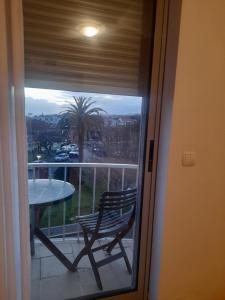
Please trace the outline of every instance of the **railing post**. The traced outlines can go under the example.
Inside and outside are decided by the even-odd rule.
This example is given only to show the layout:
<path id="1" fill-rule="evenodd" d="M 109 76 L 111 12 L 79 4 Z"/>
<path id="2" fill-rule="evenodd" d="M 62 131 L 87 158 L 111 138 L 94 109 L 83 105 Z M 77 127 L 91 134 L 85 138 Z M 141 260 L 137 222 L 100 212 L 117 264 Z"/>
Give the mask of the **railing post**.
<path id="1" fill-rule="evenodd" d="M 66 203 L 64 200 L 63 205 L 63 229 L 62 227 L 63 231 L 62 229 L 63 233 L 63 242 L 65 239 L 65 231 L 66 217 Z"/>
<path id="2" fill-rule="evenodd" d="M 48 170 L 48 179 L 52 179 L 52 168 L 49 167 Z"/>
<path id="3" fill-rule="evenodd" d="M 132 229 L 132 234 L 133 242 L 135 239 L 135 231 L 136 225 L 136 221 L 135 219 Z M 138 188 L 138 183 L 139 177 L 138 179 L 139 172 L 139 168 L 136 168 L 136 184 L 135 188 Z"/>
<path id="4" fill-rule="evenodd" d="M 136 187 L 135 185 L 136 189 L 138 186 L 138 179 L 139 169 L 137 167 L 136 172 Z"/>
<path id="5" fill-rule="evenodd" d="M 66 183 L 67 179 L 67 167 L 64 167 L 64 180 Z"/>
<path id="6" fill-rule="evenodd" d="M 111 173 L 111 169 L 112 168 L 108 167 L 108 171 L 107 180 L 107 191 L 111 190 L 110 189 L 110 185 Z"/>
<path id="7" fill-rule="evenodd" d="M 122 168 L 122 177 L 121 186 L 122 190 L 124 190 L 124 186 L 125 174 L 125 168 Z"/>
<path id="8" fill-rule="evenodd" d="M 80 216 L 80 212 L 81 196 L 81 185 L 82 181 L 81 183 L 82 175 L 82 169 L 83 168 L 79 167 L 79 179 L 78 194 L 78 216 Z M 78 230 L 77 235 L 78 241 L 79 239 L 79 232 Z"/>
<path id="9" fill-rule="evenodd" d="M 32 179 L 35 179 L 36 178 L 35 169 L 36 171 L 35 167 L 32 167 Z"/>
<path id="10" fill-rule="evenodd" d="M 50 239 L 51 229 L 50 231 L 51 223 L 51 207 L 49 207 L 47 208 L 48 216 L 48 236 Z"/>
<path id="11" fill-rule="evenodd" d="M 48 237 L 50 237 L 51 233 L 51 211 L 52 213 L 51 207 L 48 207 Z M 52 168 L 49 167 L 48 170 L 48 179 L 52 179 Z"/>
<path id="12" fill-rule="evenodd" d="M 125 168 L 122 168 L 122 175 L 121 186 L 121 190 L 124 190 L 124 186 L 125 174 Z M 120 215 L 122 215 L 123 211 L 122 212 L 122 207 L 120 210 Z"/>
<path id="13" fill-rule="evenodd" d="M 81 197 L 81 185 L 82 181 L 81 183 L 82 175 L 82 169 L 80 166 L 79 171 L 79 180 L 78 195 L 78 216 L 80 216 L 80 211 Z"/>
<path id="14" fill-rule="evenodd" d="M 64 200 L 63 205 L 63 242 L 65 239 L 65 232 L 66 216 L 66 203 Z M 67 167 L 64 167 L 64 182 L 66 182 L 67 176 Z"/>
<path id="15" fill-rule="evenodd" d="M 94 167 L 93 182 L 93 192 L 92 207 L 92 213 L 94 213 L 95 209 L 96 194 L 96 167 Z"/>

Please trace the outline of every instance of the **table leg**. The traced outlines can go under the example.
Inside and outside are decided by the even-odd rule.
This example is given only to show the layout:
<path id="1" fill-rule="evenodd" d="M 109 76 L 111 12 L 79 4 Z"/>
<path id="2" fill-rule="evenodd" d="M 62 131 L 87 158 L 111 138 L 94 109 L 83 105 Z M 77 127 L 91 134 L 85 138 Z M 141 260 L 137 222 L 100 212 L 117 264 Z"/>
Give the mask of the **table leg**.
<path id="1" fill-rule="evenodd" d="M 34 256 L 35 254 L 35 247 L 34 238 L 35 232 L 34 234 L 35 228 L 39 226 L 40 218 L 40 208 L 35 206 L 31 206 L 31 216 L 30 233 L 30 244 L 31 256 Z"/>
<path id="2" fill-rule="evenodd" d="M 49 249 L 66 268 L 71 271 L 75 271 L 75 269 L 73 266 L 73 265 L 67 258 L 51 241 L 39 228 L 40 221 L 41 215 L 41 207 L 37 206 L 33 206 L 35 207 L 32 210 L 32 222 L 31 237 L 32 235 L 31 244 L 31 253 L 34 253 L 34 244 L 33 239 L 34 241 L 33 235 L 34 235 Z"/>
<path id="3" fill-rule="evenodd" d="M 31 217 L 30 232 L 30 244 L 31 256 L 34 256 L 35 254 L 34 236 L 35 222 L 35 214 L 34 209 L 35 208 L 31 207 Z"/>
<path id="4" fill-rule="evenodd" d="M 67 269 L 71 271 L 75 271 L 75 269 L 73 265 L 65 256 L 50 240 L 50 239 L 45 236 L 44 234 L 39 228 L 35 228 L 34 234 L 35 232 L 35 234 L 39 239 L 60 261 Z"/>

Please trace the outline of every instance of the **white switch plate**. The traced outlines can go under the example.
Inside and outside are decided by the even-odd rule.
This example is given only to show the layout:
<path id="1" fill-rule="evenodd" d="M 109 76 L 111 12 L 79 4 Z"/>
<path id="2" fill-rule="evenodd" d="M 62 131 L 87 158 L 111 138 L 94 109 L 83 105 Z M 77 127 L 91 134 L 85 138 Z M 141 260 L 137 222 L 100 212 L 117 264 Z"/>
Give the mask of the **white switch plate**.
<path id="1" fill-rule="evenodd" d="M 194 166 L 196 163 L 196 153 L 193 151 L 184 151 L 182 157 L 182 165 L 185 166 Z"/>

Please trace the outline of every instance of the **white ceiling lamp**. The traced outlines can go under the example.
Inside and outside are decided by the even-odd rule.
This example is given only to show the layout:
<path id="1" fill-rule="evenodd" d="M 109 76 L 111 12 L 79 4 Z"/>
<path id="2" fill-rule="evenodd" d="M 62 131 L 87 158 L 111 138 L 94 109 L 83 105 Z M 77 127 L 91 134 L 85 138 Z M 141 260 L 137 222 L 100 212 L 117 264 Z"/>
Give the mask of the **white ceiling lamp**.
<path id="1" fill-rule="evenodd" d="M 90 38 L 95 36 L 99 33 L 99 29 L 97 27 L 88 25 L 87 26 L 83 26 L 81 29 L 81 31 L 80 31 L 82 35 L 83 35 Z"/>

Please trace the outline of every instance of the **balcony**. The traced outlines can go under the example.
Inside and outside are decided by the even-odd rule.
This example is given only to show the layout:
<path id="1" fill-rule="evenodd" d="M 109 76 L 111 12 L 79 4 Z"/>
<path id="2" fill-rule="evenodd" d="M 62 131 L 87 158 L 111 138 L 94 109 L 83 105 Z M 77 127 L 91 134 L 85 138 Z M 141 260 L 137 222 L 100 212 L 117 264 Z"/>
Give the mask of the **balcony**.
<path id="1" fill-rule="evenodd" d="M 28 166 L 29 178 L 55 178 L 71 182 L 75 187 L 76 190 L 74 196 L 69 200 L 57 206 L 47 208 L 42 217 L 41 224 L 41 229 L 56 245 L 65 255 L 70 261 L 74 260 L 76 256 L 83 247 L 84 243 L 80 230 L 79 225 L 75 223 L 75 217 L 80 215 L 94 212 L 98 203 L 99 196 L 104 190 L 119 189 L 123 189 L 136 186 L 138 177 L 138 166 L 130 164 L 94 163 L 30 163 Z M 72 298 L 99 293 L 88 257 L 86 255 L 79 263 L 77 272 L 73 273 L 68 271 L 53 255 L 50 251 L 37 240 L 35 240 L 35 254 L 32 258 L 31 279 L 31 300 L 59 300 Z M 127 288 L 131 286 L 132 276 L 128 273 L 123 259 L 112 262 L 102 267 L 99 270 L 103 285 L 103 292 L 108 291 Z M 131 265 L 133 261 L 133 233 L 131 232 L 122 240 Z M 96 261 L 103 258 L 107 255 L 104 251 L 100 251 L 95 254 Z M 106 242 L 107 239 L 96 241 L 96 246 Z M 115 247 L 114 254 L 118 251 Z"/>

